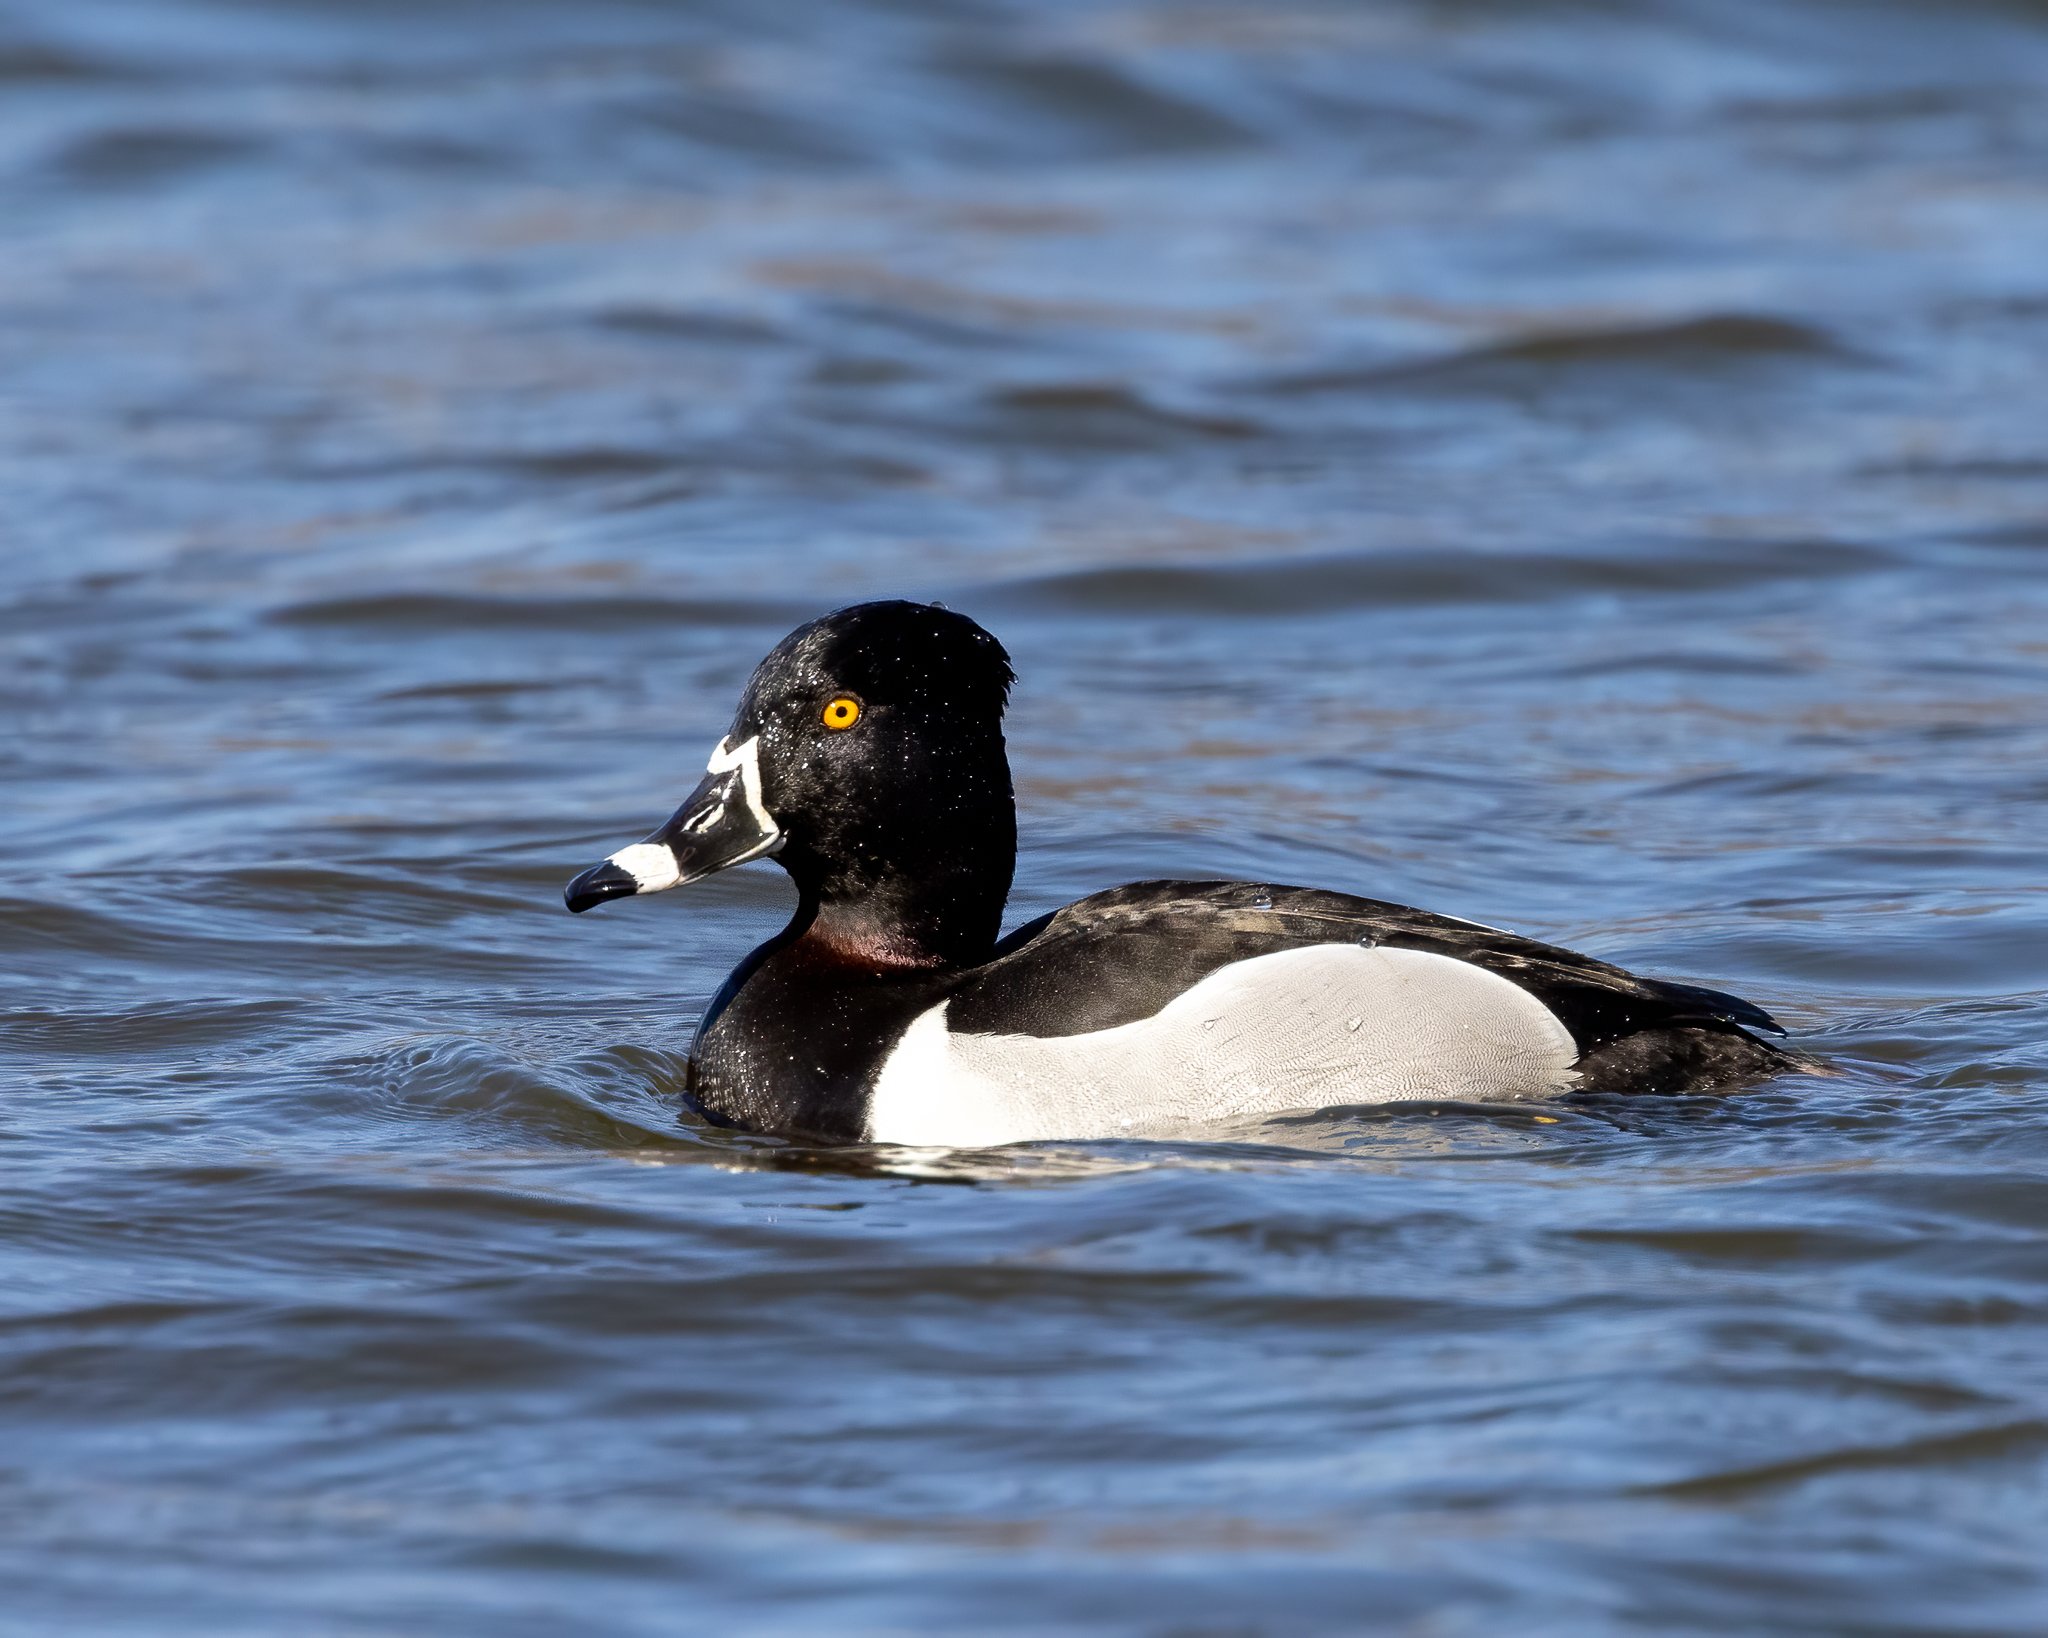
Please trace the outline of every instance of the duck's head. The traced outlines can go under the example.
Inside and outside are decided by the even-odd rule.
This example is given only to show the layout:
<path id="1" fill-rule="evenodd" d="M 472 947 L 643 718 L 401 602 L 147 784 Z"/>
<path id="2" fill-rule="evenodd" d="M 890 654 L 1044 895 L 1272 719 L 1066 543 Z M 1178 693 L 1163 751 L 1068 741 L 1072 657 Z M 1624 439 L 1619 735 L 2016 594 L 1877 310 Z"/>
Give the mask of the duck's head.
<path id="1" fill-rule="evenodd" d="M 1004 648 L 974 621 L 936 606 L 888 600 L 847 607 L 801 627 L 778 644 L 752 673 L 729 731 L 710 755 L 706 776 L 665 825 L 574 878 L 564 893 L 569 910 L 579 912 L 614 897 L 663 891 L 752 859 L 773 856 L 789 871 L 821 933 L 887 959 L 927 962 L 966 959 L 994 942 L 1014 863 L 1014 808 L 1001 722 L 1012 673 Z"/>

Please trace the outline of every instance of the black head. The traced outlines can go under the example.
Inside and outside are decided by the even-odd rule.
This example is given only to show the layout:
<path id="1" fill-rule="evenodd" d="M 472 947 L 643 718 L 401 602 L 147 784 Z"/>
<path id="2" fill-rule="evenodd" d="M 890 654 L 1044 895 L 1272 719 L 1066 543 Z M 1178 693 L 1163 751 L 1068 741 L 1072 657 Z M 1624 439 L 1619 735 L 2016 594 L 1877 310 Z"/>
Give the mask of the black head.
<path id="1" fill-rule="evenodd" d="M 1000 721 L 1013 675 L 1003 647 L 972 620 L 934 606 L 890 600 L 852 606 L 805 625 L 785 638 L 757 667 L 701 785 L 661 830 L 578 877 L 565 893 L 571 910 L 584 910 L 606 898 L 678 886 L 751 858 L 773 855 L 788 869 L 821 936 L 883 961 L 947 962 L 977 959 L 996 937 L 1014 862 L 1014 804 Z"/>

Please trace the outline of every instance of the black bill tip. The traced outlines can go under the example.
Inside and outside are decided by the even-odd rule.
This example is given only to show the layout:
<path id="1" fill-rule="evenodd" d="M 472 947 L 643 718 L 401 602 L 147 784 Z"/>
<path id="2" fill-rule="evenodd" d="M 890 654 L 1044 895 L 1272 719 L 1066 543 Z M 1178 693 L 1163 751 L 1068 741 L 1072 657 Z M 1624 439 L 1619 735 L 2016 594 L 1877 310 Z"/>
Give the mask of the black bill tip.
<path id="1" fill-rule="evenodd" d="M 635 894 L 640 890 L 640 882 L 631 874 L 608 860 L 581 872 L 564 889 L 564 900 L 569 912 L 580 913 L 610 899 Z"/>

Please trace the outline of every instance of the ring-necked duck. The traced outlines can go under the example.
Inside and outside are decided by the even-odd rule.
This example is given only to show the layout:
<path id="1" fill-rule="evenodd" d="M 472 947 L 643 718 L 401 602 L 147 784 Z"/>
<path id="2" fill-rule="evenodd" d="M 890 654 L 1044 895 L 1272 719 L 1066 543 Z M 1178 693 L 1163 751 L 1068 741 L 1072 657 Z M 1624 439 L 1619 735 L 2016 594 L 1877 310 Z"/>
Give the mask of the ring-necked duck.
<path id="1" fill-rule="evenodd" d="M 845 608 L 792 632 L 757 667 L 701 784 L 661 829 L 574 878 L 564 893 L 569 910 L 685 884 L 753 858 L 775 856 L 800 892 L 794 919 L 732 972 L 700 1024 L 690 1063 L 690 1094 L 709 1118 L 749 1129 L 823 1139 L 975 1148 L 1025 1140 L 1184 1133 L 1233 1117 L 1335 1105 L 1415 1099 L 1491 1100 L 1543 1096 L 1587 1086 L 1650 1091 L 1700 1090 L 1784 1068 L 1795 1060 L 1748 1032 L 1780 1029 L 1759 1007 L 1713 990 L 1642 978 L 1580 954 L 1467 921 L 1328 891 L 1228 881 L 1144 882 L 1097 893 L 999 937 L 1017 843 L 1013 795 L 1001 721 L 1013 672 L 999 642 L 969 619 L 937 607 L 893 600 Z"/>

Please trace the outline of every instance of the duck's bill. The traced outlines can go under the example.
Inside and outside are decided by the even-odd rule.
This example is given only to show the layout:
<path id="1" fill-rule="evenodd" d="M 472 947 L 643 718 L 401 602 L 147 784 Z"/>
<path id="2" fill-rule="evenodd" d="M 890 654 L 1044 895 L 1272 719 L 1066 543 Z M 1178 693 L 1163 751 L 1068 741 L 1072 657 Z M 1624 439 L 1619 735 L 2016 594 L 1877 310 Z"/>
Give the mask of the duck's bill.
<path id="1" fill-rule="evenodd" d="M 784 836 L 765 812 L 740 766 L 713 769 L 665 825 L 641 842 L 625 848 L 575 877 L 564 891 L 567 909 L 579 913 L 612 898 L 657 892 L 697 881 L 717 872 L 780 850 Z"/>

